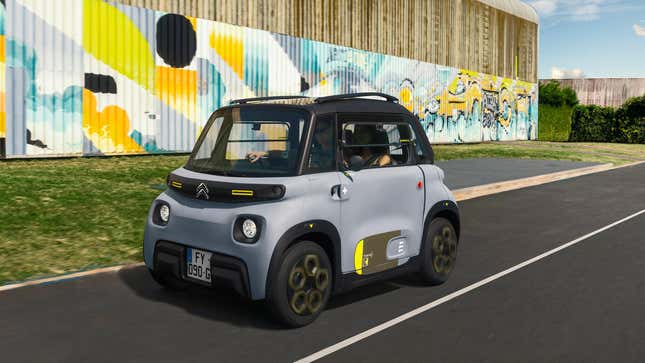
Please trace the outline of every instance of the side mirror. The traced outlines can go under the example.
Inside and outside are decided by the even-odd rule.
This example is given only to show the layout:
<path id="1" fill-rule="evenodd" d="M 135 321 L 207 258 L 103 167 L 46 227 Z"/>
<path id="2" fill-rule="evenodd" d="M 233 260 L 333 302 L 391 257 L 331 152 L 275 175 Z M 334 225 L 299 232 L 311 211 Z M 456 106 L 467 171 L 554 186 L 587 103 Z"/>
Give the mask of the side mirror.
<path id="1" fill-rule="evenodd" d="M 349 169 L 353 171 L 359 171 L 363 168 L 364 164 L 363 158 L 357 155 L 354 155 L 350 157 L 349 162 Z"/>

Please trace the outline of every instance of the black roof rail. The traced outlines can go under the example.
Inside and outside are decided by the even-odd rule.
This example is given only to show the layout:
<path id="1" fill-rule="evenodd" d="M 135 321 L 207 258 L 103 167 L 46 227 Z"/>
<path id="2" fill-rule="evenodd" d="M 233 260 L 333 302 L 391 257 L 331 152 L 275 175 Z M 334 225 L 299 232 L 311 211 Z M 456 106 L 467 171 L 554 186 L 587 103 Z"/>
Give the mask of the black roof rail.
<path id="1" fill-rule="evenodd" d="M 323 97 L 319 97 L 314 100 L 317 103 L 321 103 L 349 99 L 365 97 L 369 97 L 371 96 L 384 98 L 387 102 L 391 102 L 398 103 L 398 98 L 392 96 L 387 94 L 376 92 L 365 92 L 361 93 L 342 94 Z"/>
<path id="2" fill-rule="evenodd" d="M 249 102 L 254 102 L 269 101 L 273 100 L 294 99 L 308 98 L 310 97 L 304 96 L 285 95 L 287 96 L 274 96 L 262 97 L 248 98 L 232 100 L 230 102 L 231 105 L 236 104 L 245 104 Z"/>

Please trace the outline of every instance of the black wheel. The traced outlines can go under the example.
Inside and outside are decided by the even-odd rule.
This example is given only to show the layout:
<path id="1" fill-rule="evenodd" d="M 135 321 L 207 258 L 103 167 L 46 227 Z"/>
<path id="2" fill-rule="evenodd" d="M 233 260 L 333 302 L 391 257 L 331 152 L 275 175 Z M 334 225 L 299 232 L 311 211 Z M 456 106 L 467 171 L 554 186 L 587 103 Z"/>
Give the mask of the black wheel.
<path id="1" fill-rule="evenodd" d="M 179 291 L 184 290 L 188 287 L 188 283 L 170 274 L 157 273 L 155 270 L 149 269 L 150 274 L 156 282 L 165 288 L 171 290 L 175 290 Z"/>
<path id="2" fill-rule="evenodd" d="M 282 323 L 290 327 L 299 327 L 307 325 L 314 321 L 324 309 L 330 297 L 332 276 L 332 269 L 326 252 L 318 245 L 312 242 L 303 241 L 289 248 L 283 256 L 279 267 L 275 269 L 269 279 L 269 289 L 266 295 L 269 308 L 276 318 Z"/>
<path id="3" fill-rule="evenodd" d="M 423 280 L 432 285 L 438 285 L 447 281 L 455 266 L 457 254 L 458 238 L 454 228 L 450 221 L 444 218 L 436 218 L 429 224 L 424 243 L 424 253 L 421 270 L 421 276 Z"/>

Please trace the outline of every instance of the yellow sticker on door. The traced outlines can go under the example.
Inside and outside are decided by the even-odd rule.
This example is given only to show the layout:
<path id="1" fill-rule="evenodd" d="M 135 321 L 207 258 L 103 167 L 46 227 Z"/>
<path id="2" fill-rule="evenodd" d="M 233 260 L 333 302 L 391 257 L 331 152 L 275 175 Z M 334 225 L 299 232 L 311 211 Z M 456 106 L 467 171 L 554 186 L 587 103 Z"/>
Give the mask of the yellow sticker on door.
<path id="1" fill-rule="evenodd" d="M 360 275 L 365 275 L 386 270 L 398 266 L 398 260 L 387 260 L 387 242 L 394 238 L 401 236 L 401 230 L 377 234 L 367 237 L 359 241 L 356 246 L 354 258 L 355 272 Z"/>

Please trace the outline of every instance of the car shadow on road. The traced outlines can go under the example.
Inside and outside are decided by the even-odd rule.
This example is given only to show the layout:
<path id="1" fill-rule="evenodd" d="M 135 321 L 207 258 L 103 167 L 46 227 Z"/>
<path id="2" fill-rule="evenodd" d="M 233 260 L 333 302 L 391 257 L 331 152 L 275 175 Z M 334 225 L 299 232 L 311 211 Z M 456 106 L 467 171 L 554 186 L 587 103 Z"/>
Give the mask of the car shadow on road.
<path id="1" fill-rule="evenodd" d="M 119 275 L 120 279 L 133 291 L 139 296 L 147 300 L 171 305 L 182 309 L 191 314 L 210 320 L 219 321 L 237 326 L 271 330 L 280 329 L 280 325 L 272 320 L 268 309 L 260 302 L 254 302 L 240 296 L 232 290 L 224 288 L 209 289 L 196 286 L 183 291 L 173 291 L 164 288 L 153 280 L 145 266 L 120 270 Z"/>
<path id="2" fill-rule="evenodd" d="M 273 320 L 268 309 L 262 301 L 254 301 L 241 297 L 233 289 L 219 288 L 210 289 L 196 286 L 183 291 L 172 291 L 164 288 L 153 280 L 145 266 L 119 270 L 118 275 L 127 287 L 146 300 L 168 304 L 182 309 L 189 313 L 203 318 L 226 323 L 242 327 L 251 327 L 269 330 L 283 329 L 283 326 Z M 328 305 L 326 310 L 332 310 L 394 291 L 400 288 L 397 284 L 383 282 L 368 285 L 355 289 L 350 292 L 333 296 Z"/>
<path id="3" fill-rule="evenodd" d="M 363 286 L 341 294 L 332 297 L 327 306 L 326 310 L 332 310 L 349 305 L 394 291 L 399 289 L 400 287 L 388 282 L 380 282 Z"/>

